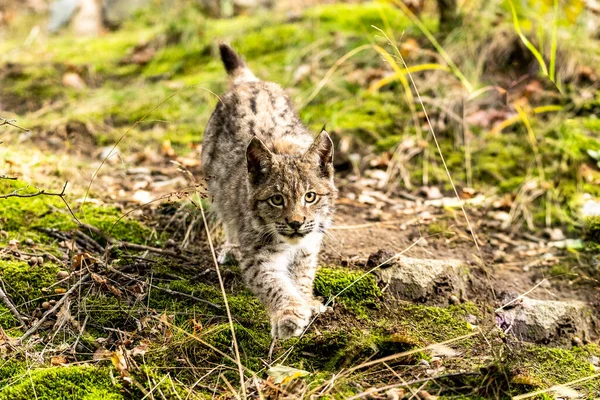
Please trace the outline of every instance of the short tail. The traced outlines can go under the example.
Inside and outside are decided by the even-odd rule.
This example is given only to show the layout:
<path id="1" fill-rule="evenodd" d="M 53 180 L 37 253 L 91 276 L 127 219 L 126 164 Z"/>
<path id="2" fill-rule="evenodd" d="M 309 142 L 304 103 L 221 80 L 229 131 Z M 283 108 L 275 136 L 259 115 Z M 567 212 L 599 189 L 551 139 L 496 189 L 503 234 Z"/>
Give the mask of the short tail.
<path id="1" fill-rule="evenodd" d="M 241 57 L 227 44 L 221 43 L 219 47 L 221 58 L 227 73 L 232 79 L 234 84 L 258 81 L 258 79 L 249 69 Z"/>

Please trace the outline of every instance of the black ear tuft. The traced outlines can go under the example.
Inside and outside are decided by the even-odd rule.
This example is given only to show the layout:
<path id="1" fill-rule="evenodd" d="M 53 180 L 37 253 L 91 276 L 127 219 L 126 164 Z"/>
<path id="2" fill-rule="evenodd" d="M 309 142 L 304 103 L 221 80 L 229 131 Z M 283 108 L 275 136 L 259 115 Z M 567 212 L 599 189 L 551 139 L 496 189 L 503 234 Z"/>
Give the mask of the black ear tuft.
<path id="1" fill-rule="evenodd" d="M 231 75 L 238 69 L 245 68 L 245 64 L 241 57 L 227 44 L 221 43 L 219 47 L 221 58 L 222 61 L 228 74 Z"/>
<path id="2" fill-rule="evenodd" d="M 310 157 L 314 158 L 318 157 L 319 165 L 323 176 L 332 179 L 333 177 L 333 159 L 334 153 L 333 142 L 324 128 L 315 139 L 313 143 L 306 153 L 304 157 Z"/>
<path id="3" fill-rule="evenodd" d="M 272 164 L 272 159 L 273 155 L 261 140 L 254 136 L 247 147 L 246 154 L 246 158 L 249 178 L 251 183 L 256 184 L 263 182 Z"/>

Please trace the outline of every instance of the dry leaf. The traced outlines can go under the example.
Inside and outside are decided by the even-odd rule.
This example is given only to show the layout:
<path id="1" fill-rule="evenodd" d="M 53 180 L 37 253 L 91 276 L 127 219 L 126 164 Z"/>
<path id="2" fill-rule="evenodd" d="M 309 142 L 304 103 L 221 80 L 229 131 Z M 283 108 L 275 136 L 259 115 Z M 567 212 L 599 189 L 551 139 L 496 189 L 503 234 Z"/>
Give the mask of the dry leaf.
<path id="1" fill-rule="evenodd" d="M 147 351 L 150 343 L 150 339 L 142 339 L 138 345 L 132 349 L 130 353 L 132 357 L 135 357 L 139 355 L 143 356 Z"/>
<path id="2" fill-rule="evenodd" d="M 128 376 L 127 363 L 127 362 L 123 353 L 121 349 L 117 350 L 111 354 L 111 360 L 114 366 L 120 374 L 122 378 L 126 377 Z"/>
<path id="3" fill-rule="evenodd" d="M 54 291 L 55 294 L 62 294 L 66 293 L 66 289 L 62 288 L 56 288 Z"/>
<path id="4" fill-rule="evenodd" d="M 67 363 L 67 361 L 66 357 L 62 356 L 56 356 L 51 358 L 50 362 L 52 366 L 57 366 L 62 365 Z"/>
<path id="5" fill-rule="evenodd" d="M 78 269 L 84 266 L 91 266 L 95 261 L 94 257 L 87 253 L 78 253 L 74 258 L 73 264 L 74 268 Z"/>

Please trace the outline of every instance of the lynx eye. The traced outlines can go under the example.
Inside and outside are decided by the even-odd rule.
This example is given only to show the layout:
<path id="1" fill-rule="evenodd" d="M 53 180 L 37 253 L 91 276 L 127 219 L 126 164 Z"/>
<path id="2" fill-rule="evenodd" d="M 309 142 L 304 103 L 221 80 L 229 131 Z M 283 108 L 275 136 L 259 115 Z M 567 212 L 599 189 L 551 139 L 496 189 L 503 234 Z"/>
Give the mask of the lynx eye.
<path id="1" fill-rule="evenodd" d="M 307 204 L 309 204 L 314 203 L 317 199 L 317 194 L 314 192 L 307 192 L 304 197 Z"/>
<path id="2" fill-rule="evenodd" d="M 282 195 L 278 194 L 275 195 L 269 198 L 269 203 L 274 206 L 277 207 L 282 207 L 284 203 L 284 199 Z"/>

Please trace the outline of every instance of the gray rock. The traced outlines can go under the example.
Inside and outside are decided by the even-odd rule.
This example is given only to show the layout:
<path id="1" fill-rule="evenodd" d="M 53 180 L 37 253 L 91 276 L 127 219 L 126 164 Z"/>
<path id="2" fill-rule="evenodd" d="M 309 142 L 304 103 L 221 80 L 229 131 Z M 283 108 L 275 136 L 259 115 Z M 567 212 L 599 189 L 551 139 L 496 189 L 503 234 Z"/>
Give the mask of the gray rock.
<path id="1" fill-rule="evenodd" d="M 592 311 L 584 302 L 574 301 L 560 301 L 538 300 L 522 297 L 521 301 L 510 307 L 496 312 L 497 323 L 506 333 L 510 333 L 520 340 L 537 343 L 545 343 L 570 341 L 575 336 L 589 338 L 593 331 L 592 324 Z"/>
<path id="2" fill-rule="evenodd" d="M 418 259 L 406 257 L 399 257 L 391 267 L 375 270 L 375 274 L 384 285 L 388 285 L 388 292 L 400 299 L 418 302 L 447 305 L 451 295 L 459 295 L 465 293 L 469 287 L 469 269 L 460 260 L 440 260 Z"/>

